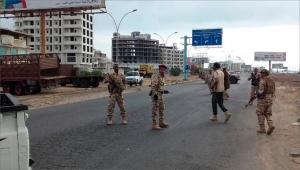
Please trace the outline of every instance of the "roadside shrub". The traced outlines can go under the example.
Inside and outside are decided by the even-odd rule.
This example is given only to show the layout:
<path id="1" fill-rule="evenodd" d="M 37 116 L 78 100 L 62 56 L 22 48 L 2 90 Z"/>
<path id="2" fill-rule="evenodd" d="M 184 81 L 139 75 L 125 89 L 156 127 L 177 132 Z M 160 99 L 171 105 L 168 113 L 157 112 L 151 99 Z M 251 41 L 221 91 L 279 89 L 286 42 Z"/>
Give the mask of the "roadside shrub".
<path id="1" fill-rule="evenodd" d="M 193 68 L 196 69 L 193 71 L 197 74 L 199 74 L 200 70 L 201 69 L 197 67 Z"/>
<path id="2" fill-rule="evenodd" d="M 102 74 L 103 73 L 99 70 L 93 70 L 91 73 L 91 75 L 96 76 L 101 76 Z"/>
<path id="3" fill-rule="evenodd" d="M 174 76 L 179 76 L 181 72 L 181 69 L 178 67 L 172 67 L 170 70 L 170 74 Z"/>
<path id="4" fill-rule="evenodd" d="M 86 71 L 80 71 L 78 75 L 79 76 L 90 76 L 92 74 L 90 72 Z"/>

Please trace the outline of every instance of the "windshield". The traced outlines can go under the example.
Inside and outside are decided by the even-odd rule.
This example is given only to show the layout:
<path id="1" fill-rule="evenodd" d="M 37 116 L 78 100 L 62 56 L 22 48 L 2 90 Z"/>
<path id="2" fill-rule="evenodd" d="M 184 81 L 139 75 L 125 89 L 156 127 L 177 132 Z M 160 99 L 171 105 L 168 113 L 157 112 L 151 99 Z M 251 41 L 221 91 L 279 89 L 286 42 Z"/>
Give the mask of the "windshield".
<path id="1" fill-rule="evenodd" d="M 128 72 L 127 71 L 126 76 L 138 76 L 138 73 L 136 72 Z"/>

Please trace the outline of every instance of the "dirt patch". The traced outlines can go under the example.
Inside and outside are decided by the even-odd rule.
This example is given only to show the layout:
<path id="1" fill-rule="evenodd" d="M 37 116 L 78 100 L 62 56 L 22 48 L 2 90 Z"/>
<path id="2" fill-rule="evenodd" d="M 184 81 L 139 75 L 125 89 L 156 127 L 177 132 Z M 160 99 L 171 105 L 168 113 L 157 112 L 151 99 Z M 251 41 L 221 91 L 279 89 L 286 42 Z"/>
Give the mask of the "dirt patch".
<path id="1" fill-rule="evenodd" d="M 261 156 L 266 161 L 265 169 L 272 170 L 277 169 L 300 170 L 300 164 L 297 163 L 299 158 L 292 157 L 288 154 L 291 152 L 300 152 L 300 126 L 291 126 L 291 122 L 292 123 L 296 122 L 300 113 L 300 84 L 297 82 L 295 82 L 295 78 L 299 78 L 300 76 L 296 74 L 276 74 L 271 76 L 276 80 L 277 87 L 276 90 L 276 98 L 273 105 L 273 118 L 275 126 L 276 127 L 274 133 L 270 136 L 264 136 L 260 138 L 261 150 L 264 151 Z"/>
<path id="2" fill-rule="evenodd" d="M 35 109 L 64 104 L 77 102 L 82 101 L 99 98 L 105 97 L 109 95 L 107 89 L 107 84 L 101 83 L 100 82 L 100 86 L 96 88 L 75 88 L 71 86 L 61 87 L 43 92 L 38 94 L 33 94 L 22 96 L 14 96 L 23 104 L 27 104 L 30 110 Z M 127 86 L 127 88 L 124 92 L 124 94 L 137 91 L 146 90 L 150 90 L 151 78 L 144 78 L 143 86 L 138 85 L 138 86 L 132 85 L 134 86 Z M 183 75 L 181 75 L 176 77 L 168 75 L 167 74 L 166 79 L 166 83 L 172 83 L 180 81 L 183 79 Z M 198 76 L 189 76 L 189 80 L 199 79 Z M 2 87 L 1 90 L 2 92 Z"/>

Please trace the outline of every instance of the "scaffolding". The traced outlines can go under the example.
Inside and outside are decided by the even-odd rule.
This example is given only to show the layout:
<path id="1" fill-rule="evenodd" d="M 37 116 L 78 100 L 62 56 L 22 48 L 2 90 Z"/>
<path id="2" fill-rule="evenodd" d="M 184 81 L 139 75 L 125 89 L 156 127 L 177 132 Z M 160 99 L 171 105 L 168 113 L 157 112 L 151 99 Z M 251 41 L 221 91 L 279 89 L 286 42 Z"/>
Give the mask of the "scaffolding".
<path id="1" fill-rule="evenodd" d="M 134 38 L 119 38 L 115 37 L 113 38 L 112 39 L 112 61 L 116 63 L 125 63 L 132 64 L 137 63 L 142 64 L 149 63 L 158 64 L 162 63 L 160 56 L 159 41 L 157 40 L 152 39 Z"/>

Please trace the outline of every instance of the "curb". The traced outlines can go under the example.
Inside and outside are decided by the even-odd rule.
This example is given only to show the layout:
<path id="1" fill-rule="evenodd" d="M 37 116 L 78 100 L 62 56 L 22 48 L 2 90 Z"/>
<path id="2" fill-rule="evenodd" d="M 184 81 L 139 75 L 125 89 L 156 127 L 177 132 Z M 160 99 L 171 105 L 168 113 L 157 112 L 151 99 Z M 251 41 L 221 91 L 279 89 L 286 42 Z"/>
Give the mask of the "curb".
<path id="1" fill-rule="evenodd" d="M 181 81 L 178 82 L 165 84 L 167 85 L 166 86 L 174 85 L 178 84 L 182 84 L 191 82 L 202 81 L 202 79 L 197 79 L 193 80 Z"/>

